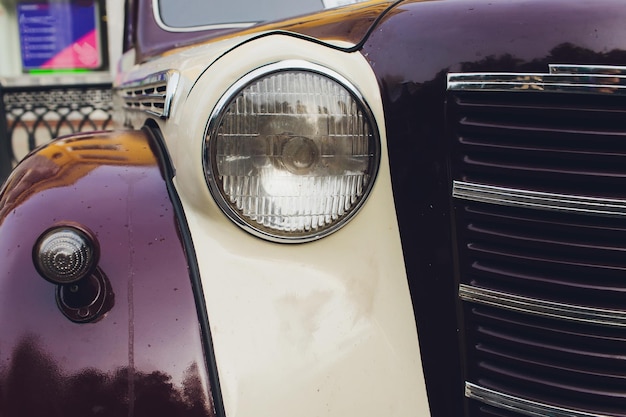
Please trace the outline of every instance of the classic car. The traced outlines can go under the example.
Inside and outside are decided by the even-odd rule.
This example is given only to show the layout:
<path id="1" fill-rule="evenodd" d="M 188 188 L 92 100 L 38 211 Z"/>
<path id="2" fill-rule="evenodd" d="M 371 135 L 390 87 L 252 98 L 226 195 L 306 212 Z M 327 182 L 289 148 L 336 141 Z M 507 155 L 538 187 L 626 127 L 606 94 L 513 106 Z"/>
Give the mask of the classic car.
<path id="1" fill-rule="evenodd" d="M 31 153 L 12 173 L 0 192 L 0 416 L 255 416 L 626 417 L 626 8 L 623 0 L 570 0 L 232 1 L 217 5 L 206 1 L 130 0 L 126 4 L 124 52 L 115 81 L 115 130 L 63 136 Z"/>

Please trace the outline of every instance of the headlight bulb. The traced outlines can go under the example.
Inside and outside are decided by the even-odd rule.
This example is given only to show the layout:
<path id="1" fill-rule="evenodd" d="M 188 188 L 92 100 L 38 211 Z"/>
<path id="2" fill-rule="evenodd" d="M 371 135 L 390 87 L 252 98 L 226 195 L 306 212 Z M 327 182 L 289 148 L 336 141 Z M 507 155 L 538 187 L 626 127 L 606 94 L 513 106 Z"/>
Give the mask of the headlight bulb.
<path id="1" fill-rule="evenodd" d="M 313 166 L 318 163 L 320 153 L 318 148 L 314 141 L 308 138 L 300 136 L 291 136 L 285 140 L 280 157 L 283 165 L 288 171 L 294 174 L 303 174 L 310 171 Z"/>

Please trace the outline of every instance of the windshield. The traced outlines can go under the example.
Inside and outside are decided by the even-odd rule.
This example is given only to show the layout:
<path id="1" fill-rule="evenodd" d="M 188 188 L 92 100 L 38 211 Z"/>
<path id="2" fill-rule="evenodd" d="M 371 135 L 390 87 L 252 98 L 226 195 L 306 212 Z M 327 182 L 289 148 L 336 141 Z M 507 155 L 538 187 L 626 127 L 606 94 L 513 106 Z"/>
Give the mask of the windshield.
<path id="1" fill-rule="evenodd" d="M 177 29 L 197 29 L 201 27 L 222 26 L 245 26 L 264 21 L 278 20 L 289 17 L 318 11 L 347 4 L 363 2 L 364 0 L 228 0 L 155 0 L 158 4 L 158 17 L 161 23 L 168 28 Z"/>

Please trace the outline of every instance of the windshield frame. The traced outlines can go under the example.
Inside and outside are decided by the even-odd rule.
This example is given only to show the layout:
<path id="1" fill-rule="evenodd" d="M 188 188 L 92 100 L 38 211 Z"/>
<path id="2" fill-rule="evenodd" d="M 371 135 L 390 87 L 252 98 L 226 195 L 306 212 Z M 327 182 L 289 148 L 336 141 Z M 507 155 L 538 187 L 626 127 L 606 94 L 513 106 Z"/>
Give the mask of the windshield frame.
<path id="1" fill-rule="evenodd" d="M 152 0 L 152 7 L 154 19 L 158 26 L 162 29 L 169 32 L 193 32 L 210 30 L 231 29 L 238 29 L 250 27 L 260 22 L 251 22 L 229 23 L 197 26 L 185 27 L 174 27 L 166 24 L 161 17 L 159 4 L 159 0 Z"/>
<path id="2" fill-rule="evenodd" d="M 125 0 L 134 5 L 126 11 L 133 13 L 126 16 L 126 23 L 129 32 L 124 48 L 124 59 L 120 61 L 121 68 L 129 68 L 133 65 L 144 63 L 180 48 L 185 48 L 238 34 L 254 36 L 269 32 L 281 32 L 310 38 L 338 49 L 351 50 L 361 43 L 369 31 L 385 13 L 404 0 L 361 0 L 357 3 L 329 7 L 329 1 L 334 4 L 351 0 L 326 0 L 326 8 L 317 13 L 293 17 L 275 22 L 256 23 L 249 27 L 239 28 L 235 26 L 227 25 L 220 28 L 192 28 L 192 30 L 173 31 L 162 27 L 156 22 L 153 4 L 154 0 Z"/>
<path id="3" fill-rule="evenodd" d="M 192 26 L 186 27 L 170 26 L 163 20 L 159 3 L 160 0 L 152 0 L 152 8 L 154 20 L 159 27 L 164 31 L 177 33 L 194 32 L 213 30 L 236 29 L 245 29 L 264 22 L 263 20 L 245 22 L 238 22 Z M 317 11 L 321 11 L 325 10 L 350 4 L 367 2 L 368 0 L 320 0 L 322 7 Z M 282 20 L 278 15 L 276 20 Z M 333 1 L 337 4 L 329 4 Z"/>

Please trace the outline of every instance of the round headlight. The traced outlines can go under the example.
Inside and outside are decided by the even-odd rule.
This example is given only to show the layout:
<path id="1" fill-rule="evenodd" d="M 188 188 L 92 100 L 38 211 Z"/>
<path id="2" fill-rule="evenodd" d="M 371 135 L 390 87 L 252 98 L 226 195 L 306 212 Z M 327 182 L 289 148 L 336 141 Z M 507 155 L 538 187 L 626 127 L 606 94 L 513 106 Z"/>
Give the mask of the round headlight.
<path id="1" fill-rule="evenodd" d="M 274 241 L 299 242 L 317 239 L 335 231 L 354 215 L 365 200 L 374 182 L 380 156 L 377 128 L 369 108 L 353 86 L 338 74 L 317 65 L 291 61 L 265 66 L 245 76 L 224 95 L 211 116 L 204 144 L 205 175 L 211 192 L 221 209 L 237 224 L 254 234 Z"/>

